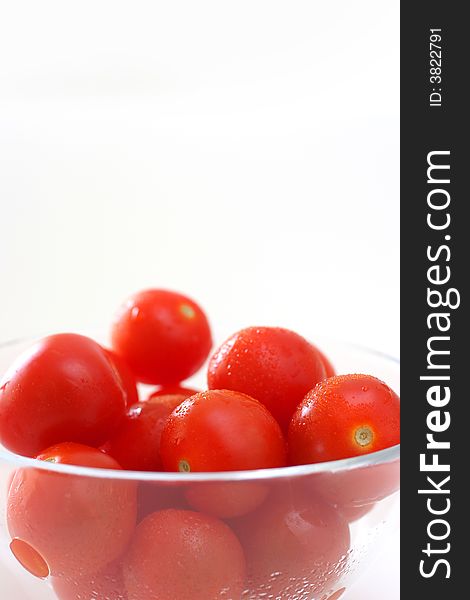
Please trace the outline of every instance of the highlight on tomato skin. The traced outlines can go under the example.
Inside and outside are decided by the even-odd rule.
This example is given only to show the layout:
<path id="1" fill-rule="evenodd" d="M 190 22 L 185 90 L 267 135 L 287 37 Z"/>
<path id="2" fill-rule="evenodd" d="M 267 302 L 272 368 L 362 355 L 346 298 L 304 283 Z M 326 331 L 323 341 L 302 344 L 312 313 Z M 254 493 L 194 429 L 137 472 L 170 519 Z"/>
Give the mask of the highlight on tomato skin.
<path id="1" fill-rule="evenodd" d="M 325 366 L 317 349 L 303 337 L 292 331 L 277 327 L 248 327 L 237 332 L 222 344 L 214 353 L 209 362 L 208 371 L 208 388 L 213 389 L 229 389 L 247 394 L 263 403 L 280 424 L 282 430 L 286 432 L 292 415 L 306 393 L 325 377 Z"/>
<path id="2" fill-rule="evenodd" d="M 122 358 L 110 349 L 103 347 L 104 350 L 110 361 L 116 370 L 121 381 L 122 386 L 124 390 L 126 398 L 126 405 L 129 407 L 137 403 L 139 400 L 137 385 L 137 381 L 131 370 Z"/>
<path id="3" fill-rule="evenodd" d="M 137 509 L 136 482 L 104 478 L 82 476 L 34 468 L 23 468 L 16 471 L 9 490 L 7 508 L 7 526 L 12 540 L 20 540 L 35 550 L 45 562 L 52 576 L 72 577 L 95 573 L 117 559 L 125 550 L 135 529 Z M 76 444 L 62 444 L 42 452 L 39 460 L 58 463 L 100 468 L 121 470 L 116 461 L 99 450 Z"/>
<path id="4" fill-rule="evenodd" d="M 131 369 L 139 382 L 155 385 L 176 385 L 190 377 L 202 366 L 209 354 L 212 344 L 212 337 L 209 322 L 202 308 L 192 299 L 182 294 L 168 290 L 154 289 L 147 289 L 132 295 L 120 308 L 111 327 L 112 350 L 121 357 Z"/>
<path id="5" fill-rule="evenodd" d="M 289 427 L 288 438 L 290 464 L 308 464 L 342 459 L 370 453 L 396 445 L 400 440 L 400 402 L 398 396 L 384 383 L 371 375 L 354 374 L 335 376 L 320 382 L 302 400 L 293 416 Z"/>
<path id="6" fill-rule="evenodd" d="M 151 514 L 138 525 L 129 549 L 123 562 L 123 571 L 125 584 L 129 600 L 174 600 L 178 599 L 205 600 L 220 598 L 240 598 L 245 586 L 246 572 L 245 558 L 239 540 L 227 524 L 218 519 L 193 511 L 169 509 Z"/>

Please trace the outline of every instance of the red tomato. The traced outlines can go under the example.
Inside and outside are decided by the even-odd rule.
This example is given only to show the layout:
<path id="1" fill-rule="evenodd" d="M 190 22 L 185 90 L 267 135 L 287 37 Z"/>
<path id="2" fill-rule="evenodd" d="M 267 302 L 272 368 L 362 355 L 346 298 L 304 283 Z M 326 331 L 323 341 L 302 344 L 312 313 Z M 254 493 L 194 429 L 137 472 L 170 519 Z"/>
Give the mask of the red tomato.
<path id="1" fill-rule="evenodd" d="M 118 374 L 121 380 L 121 384 L 126 396 L 126 402 L 127 406 L 131 406 L 137 403 L 139 399 L 136 380 L 132 372 L 124 360 L 115 353 L 108 349 L 104 348 L 104 350 Z"/>
<path id="2" fill-rule="evenodd" d="M 245 578 L 245 561 L 242 549 L 236 536 L 226 524 L 212 517 L 190 511 L 170 509 L 154 513 L 139 524 L 123 566 L 124 578 L 130 600 L 215 600 L 219 598 L 239 599 L 244 588 Z"/>
<path id="3" fill-rule="evenodd" d="M 103 443 L 124 418 L 126 407 L 125 395 L 120 380 L 101 347 L 89 338 L 74 334 L 60 334 L 47 337 L 38 342 L 15 362 L 5 376 L 0 386 L 0 442 L 11 451 L 28 456 L 34 456 L 46 447 L 65 441 L 77 442 L 93 446 Z"/>
<path id="4" fill-rule="evenodd" d="M 160 452 L 160 441 L 162 431 L 168 417 L 179 404 L 185 400 L 185 395 L 169 395 L 167 396 L 158 396 L 135 405 L 129 409 L 127 418 L 123 425 L 111 439 L 102 447 L 103 451 L 115 458 L 123 468 L 128 470 L 159 471 L 163 470 Z"/>
<path id="5" fill-rule="evenodd" d="M 385 384 L 376 378 L 368 375 L 339 375 L 321 382 L 307 394 L 294 415 L 289 430 L 289 450 L 291 464 L 304 464 L 328 461 L 351 457 L 383 449 L 399 443 L 400 425 L 400 404 L 398 396 Z"/>
<path id="6" fill-rule="evenodd" d="M 178 293 L 162 290 L 147 290 L 136 294 L 127 300 L 120 310 L 112 327 L 112 345 L 115 352 L 123 358 L 130 367 L 139 381 L 150 384 L 176 384 L 194 374 L 203 364 L 207 357 L 211 347 L 212 341 L 209 323 L 202 309 L 192 300 Z"/>
<path id="7" fill-rule="evenodd" d="M 197 394 L 185 400 L 169 417 L 162 432 L 161 445 L 161 455 L 165 470 L 186 472 L 193 471 L 222 471 L 257 469 L 285 466 L 286 462 L 286 445 L 279 426 L 265 407 L 258 401 L 244 394 L 226 390 L 212 390 Z"/>
<path id="8" fill-rule="evenodd" d="M 123 553 L 134 531 L 136 520 L 136 485 L 132 482 L 113 479 L 65 474 L 36 468 L 23 468 L 16 472 L 9 491 L 7 514 L 8 527 L 11 537 L 34 549 L 46 563 L 51 575 L 73 577 L 87 573 L 95 573 L 117 559 Z M 39 458 L 45 461 L 107 469 L 121 469 L 115 460 L 98 450 L 75 444 L 61 444 L 42 453 Z M 30 567 L 20 560 L 25 567 Z"/>
<path id="9" fill-rule="evenodd" d="M 52 578 L 52 585 L 56 595 L 59 600 L 127 600 L 127 594 L 125 588 L 120 563 L 114 563 L 95 575 L 88 574 L 84 576 L 80 576 L 73 578 Z"/>
<path id="10" fill-rule="evenodd" d="M 262 327 L 251 327 L 240 331 L 227 340 L 215 353 L 210 360 L 208 371 L 208 385 L 210 389 L 230 389 L 248 394 L 263 403 L 270 411 L 285 431 L 287 429 L 291 416 L 304 396 L 314 385 L 325 377 L 325 368 L 316 348 L 296 333 L 282 328 Z"/>
<path id="11" fill-rule="evenodd" d="M 36 459 L 57 464 L 62 464 L 82 466 L 87 466 L 95 468 L 112 469 L 122 469 L 113 457 L 108 456 L 103 452 L 95 448 L 71 442 L 65 442 L 50 447 L 37 455 Z"/>
<path id="12" fill-rule="evenodd" d="M 243 482 L 231 481 L 229 482 L 215 482 L 196 484 L 188 488 L 185 494 L 188 504 L 193 508 L 210 515 L 225 519 L 237 517 L 244 515 L 258 508 L 265 500 L 269 491 L 267 486 L 258 482 Z"/>
<path id="13" fill-rule="evenodd" d="M 252 597 L 261 597 L 261 592 L 277 597 L 287 598 L 300 597 L 307 588 L 312 597 L 331 588 L 345 571 L 347 567 L 345 560 L 350 544 L 349 528 L 345 520 L 331 507 L 317 498 L 310 498 L 303 496 L 296 490 L 290 490 L 287 480 L 282 489 L 273 490 L 269 501 L 261 506 L 258 510 L 233 522 L 233 527 L 241 542 L 246 556 L 249 579 L 253 593 Z"/>
<path id="14" fill-rule="evenodd" d="M 200 390 L 173 385 L 174 386 L 161 386 L 150 395 L 148 399 L 151 400 L 154 398 L 161 396 L 174 395 L 182 395 L 187 398 L 195 394 L 200 392 Z"/>

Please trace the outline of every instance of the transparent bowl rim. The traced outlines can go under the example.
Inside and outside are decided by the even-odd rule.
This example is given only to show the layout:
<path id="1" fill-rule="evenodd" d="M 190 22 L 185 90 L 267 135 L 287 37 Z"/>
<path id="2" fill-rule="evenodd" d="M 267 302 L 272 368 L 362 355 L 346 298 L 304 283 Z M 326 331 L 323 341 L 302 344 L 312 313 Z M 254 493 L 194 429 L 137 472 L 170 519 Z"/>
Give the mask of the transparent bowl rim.
<path id="1" fill-rule="evenodd" d="M 15 468 L 32 468 L 65 474 L 106 479 L 170 483 L 210 482 L 214 481 L 227 482 L 236 482 L 256 480 L 273 480 L 306 476 L 326 472 L 335 472 L 375 466 L 398 461 L 400 457 L 400 444 L 378 451 L 350 458 L 311 464 L 243 471 L 207 472 L 188 473 L 166 472 L 154 472 L 104 469 L 60 464 L 56 464 L 18 455 L 0 447 L 0 462 L 8 463 Z M 399 365 L 400 361 L 395 357 L 368 347 L 348 342 L 340 342 L 344 345 L 379 357 Z M 24 337 L 5 341 L 0 343 L 0 349 L 33 339 L 34 337 Z"/>

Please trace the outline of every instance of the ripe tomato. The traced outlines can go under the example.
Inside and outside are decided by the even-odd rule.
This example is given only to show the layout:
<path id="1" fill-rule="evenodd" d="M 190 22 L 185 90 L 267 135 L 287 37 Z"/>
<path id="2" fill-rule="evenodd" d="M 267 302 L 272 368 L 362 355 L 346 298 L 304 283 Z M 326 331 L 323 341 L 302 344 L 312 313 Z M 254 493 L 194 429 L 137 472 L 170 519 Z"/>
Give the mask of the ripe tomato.
<path id="1" fill-rule="evenodd" d="M 9 491 L 7 511 L 8 528 L 12 539 L 21 541 L 23 548 L 29 546 L 45 561 L 52 576 L 74 577 L 88 573 L 95 573 L 117 559 L 123 553 L 134 531 L 136 520 L 136 486 L 134 482 L 54 472 L 38 468 L 23 468 L 16 472 Z M 98 450 L 75 444 L 60 444 L 42 453 L 39 458 L 44 461 L 108 469 L 121 469 L 115 460 Z M 35 566 L 27 564 L 19 557 L 25 567 L 34 572 Z"/>
<path id="2" fill-rule="evenodd" d="M 168 386 L 161 386 L 154 391 L 149 397 L 148 399 L 151 400 L 154 398 L 161 396 L 174 395 L 182 395 L 187 398 L 201 391 L 196 389 L 183 387 L 176 385 Z"/>
<path id="3" fill-rule="evenodd" d="M 289 430 L 289 445 L 290 463 L 295 464 L 304 464 L 334 460 L 351 457 L 383 449 L 399 443 L 400 423 L 400 404 L 398 396 L 385 384 L 376 378 L 368 375 L 339 375 L 321 382 L 305 396 L 294 415 Z"/>
<path id="4" fill-rule="evenodd" d="M 36 459 L 56 464 L 62 464 L 82 466 L 87 466 L 95 468 L 112 469 L 122 469 L 113 457 L 108 456 L 103 452 L 95 448 L 71 442 L 65 442 L 50 447 L 37 455 Z"/>
<path id="5" fill-rule="evenodd" d="M 258 508 L 265 500 L 268 494 L 268 487 L 262 483 L 258 482 L 242 482 L 232 481 L 230 482 L 212 482 L 192 485 L 186 490 L 185 497 L 190 507 L 210 515 L 225 519 L 237 517 L 244 515 Z"/>
<path id="6" fill-rule="evenodd" d="M 89 338 L 74 334 L 60 334 L 44 338 L 18 359 L 6 374 L 0 385 L 0 442 L 11 451 L 28 456 L 34 456 L 46 447 L 65 441 L 77 442 L 93 446 L 103 443 L 115 428 L 119 426 L 125 415 L 126 399 L 120 380 L 101 347 Z"/>
<path id="7" fill-rule="evenodd" d="M 239 541 L 228 525 L 212 517 L 190 511 L 169 509 L 154 513 L 139 524 L 124 563 L 123 572 L 129 600 L 215 600 L 219 598 L 239 599 L 245 584 L 245 560 Z"/>
<path id="8" fill-rule="evenodd" d="M 227 340 L 215 353 L 210 360 L 208 371 L 208 385 L 210 389 L 230 389 L 248 394 L 263 403 L 270 411 L 285 431 L 287 429 L 291 416 L 304 396 L 314 385 L 325 377 L 325 368 L 316 348 L 296 333 L 282 328 L 262 327 L 250 327 L 240 331 Z"/>
<path id="9" fill-rule="evenodd" d="M 93 575 L 88 574 L 75 577 L 61 577 L 52 578 L 52 585 L 58 600 L 127 600 L 127 595 L 124 584 L 121 567 L 120 563 L 114 563 L 103 570 Z"/>
<path id="10" fill-rule="evenodd" d="M 116 459 L 123 468 L 129 470 L 152 471 L 163 471 L 160 453 L 160 441 L 162 431 L 167 419 L 172 412 L 186 397 L 182 395 L 169 395 L 167 396 L 157 396 L 144 402 L 138 403 L 129 409 L 126 421 L 112 438 L 102 446 L 102 450 Z"/>
<path id="11" fill-rule="evenodd" d="M 176 384 L 192 375 L 202 366 L 208 355 L 212 344 L 211 332 L 207 318 L 201 308 L 192 300 L 180 294 L 169 291 L 152 289 L 140 292 L 129 298 L 119 311 L 112 328 L 112 345 L 115 352 L 123 358 L 130 367 L 139 381 L 150 384 Z"/>
<path id="12" fill-rule="evenodd" d="M 126 403 L 128 407 L 137 403 L 139 399 L 136 380 L 132 372 L 124 360 L 115 353 L 105 347 L 104 350 L 118 374 L 121 380 L 121 384 L 126 396 Z"/>
<path id="13" fill-rule="evenodd" d="M 265 407 L 258 401 L 244 394 L 226 390 L 209 390 L 195 395 L 185 400 L 169 417 L 162 432 L 161 443 L 161 455 L 165 470 L 186 472 L 193 471 L 222 471 L 257 469 L 285 466 L 286 462 L 286 447 L 284 438 L 277 423 Z"/>
<path id="14" fill-rule="evenodd" d="M 274 490 L 268 501 L 256 511 L 231 523 L 242 544 L 246 557 L 249 580 L 253 593 L 252 597 L 260 597 L 263 591 L 275 598 L 285 598 L 298 597 L 307 589 L 312 597 L 331 588 L 340 577 L 347 566 L 344 559 L 349 549 L 350 543 L 349 527 L 344 519 L 331 507 L 317 498 L 310 498 L 303 495 L 297 490 L 288 488 L 289 483 L 285 482 L 283 488 Z"/>

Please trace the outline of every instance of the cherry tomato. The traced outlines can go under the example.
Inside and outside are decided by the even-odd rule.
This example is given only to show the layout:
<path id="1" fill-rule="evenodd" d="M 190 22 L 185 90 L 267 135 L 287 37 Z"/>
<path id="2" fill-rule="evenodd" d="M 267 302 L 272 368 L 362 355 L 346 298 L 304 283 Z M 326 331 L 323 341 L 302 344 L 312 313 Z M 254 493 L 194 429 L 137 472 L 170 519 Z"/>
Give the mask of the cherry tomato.
<path id="1" fill-rule="evenodd" d="M 215 353 L 210 360 L 208 371 L 208 385 L 210 389 L 230 389 L 248 394 L 263 403 L 270 411 L 284 430 L 287 430 L 290 418 L 308 390 L 325 377 L 325 368 L 316 348 L 299 335 L 286 329 L 267 327 L 250 327 L 240 331 L 227 340 Z"/>
<path id="2" fill-rule="evenodd" d="M 160 441 L 162 431 L 167 419 L 172 412 L 186 397 L 182 395 L 169 395 L 167 396 L 157 396 L 144 402 L 138 403 L 129 409 L 127 418 L 123 425 L 109 441 L 102 446 L 103 451 L 115 458 L 124 469 L 146 471 L 163 471 L 160 453 Z"/>
<path id="3" fill-rule="evenodd" d="M 192 388 L 188 388 L 175 385 L 171 386 L 162 386 L 158 388 L 149 396 L 149 400 L 160 396 L 175 395 L 182 395 L 187 398 L 195 394 L 200 392 L 202 390 L 197 390 Z"/>
<path id="4" fill-rule="evenodd" d="M 187 399 L 175 409 L 168 419 L 163 430 L 161 440 L 161 455 L 165 470 L 186 472 L 193 471 L 222 471 L 256 469 L 285 466 L 286 462 L 286 447 L 284 438 L 277 423 L 265 407 L 258 401 L 244 394 L 226 390 L 211 390 L 194 395 Z"/>
<path id="5" fill-rule="evenodd" d="M 265 500 L 269 491 L 267 486 L 259 482 L 245 482 L 231 481 L 229 482 L 212 482 L 192 485 L 186 491 L 185 496 L 189 505 L 193 508 L 210 515 L 225 519 L 237 517 L 244 515 L 258 508 Z"/>
<path id="6" fill-rule="evenodd" d="M 211 332 L 208 321 L 203 311 L 194 301 L 183 295 L 169 291 L 152 289 L 140 292 L 129 298 L 119 311 L 112 328 L 112 345 L 115 352 L 122 357 L 131 368 L 138 380 L 144 383 L 161 385 L 176 384 L 192 375 L 202 366 L 208 355 L 212 344 Z"/>
<path id="7" fill-rule="evenodd" d="M 321 382 L 307 394 L 294 415 L 289 430 L 289 446 L 290 460 L 292 464 L 304 464 L 342 459 L 368 453 L 386 448 L 399 443 L 400 423 L 400 404 L 398 396 L 384 383 L 372 376 L 355 374 L 336 376 Z"/>
<path id="8" fill-rule="evenodd" d="M 219 598 L 239 599 L 245 584 L 245 560 L 239 541 L 228 525 L 212 517 L 195 512 L 169 509 L 152 514 L 139 524 L 123 566 L 124 577 L 129 600 L 215 600 Z"/>
<path id="9" fill-rule="evenodd" d="M 112 469 L 121 469 L 121 467 L 114 458 L 107 455 L 103 452 L 95 448 L 71 442 L 65 442 L 50 447 L 37 455 L 36 459 L 56 464 L 62 464 L 82 466 L 87 466 L 95 468 Z"/>
<path id="10" fill-rule="evenodd" d="M 44 338 L 18 359 L 6 374 L 0 385 L 0 442 L 11 451 L 28 456 L 34 456 L 46 447 L 65 441 L 77 442 L 93 446 L 103 443 L 124 418 L 126 409 L 126 399 L 120 380 L 100 345 L 89 338 L 74 334 L 60 334 Z"/>
<path id="11" fill-rule="evenodd" d="M 75 577 L 52 578 L 52 585 L 58 600 L 127 600 L 127 595 L 124 584 L 121 567 L 120 563 L 114 563 L 103 570 L 95 574 Z"/>
<path id="12" fill-rule="evenodd" d="M 126 395 L 126 402 L 127 406 L 131 406 L 137 403 L 139 399 L 136 380 L 132 372 L 124 360 L 115 353 L 105 347 L 104 350 L 118 374 L 121 380 L 122 387 Z"/>
<path id="13" fill-rule="evenodd" d="M 289 482 L 285 481 L 282 488 L 273 489 L 269 500 L 256 511 L 231 523 L 241 542 L 246 556 L 249 579 L 253 593 L 252 597 L 261 597 L 261 592 L 269 591 L 273 598 L 302 597 L 307 588 L 311 598 L 332 588 L 346 567 L 344 560 L 350 545 L 350 537 L 349 528 L 345 520 L 331 507 L 317 498 L 308 498 L 295 489 L 289 489 Z"/>
<path id="14" fill-rule="evenodd" d="M 88 573 L 95 573 L 117 559 L 123 553 L 134 531 L 136 520 L 136 486 L 134 482 L 115 479 L 66 474 L 38 468 L 23 468 L 16 472 L 9 491 L 7 514 L 8 529 L 13 540 L 19 540 L 23 548 L 29 546 L 43 559 L 52 575 L 74 577 Z M 43 452 L 39 457 L 42 461 L 107 469 L 121 469 L 116 461 L 99 450 L 76 444 L 61 444 Z M 30 567 L 19 558 L 20 562 L 31 571 L 35 566 Z"/>

